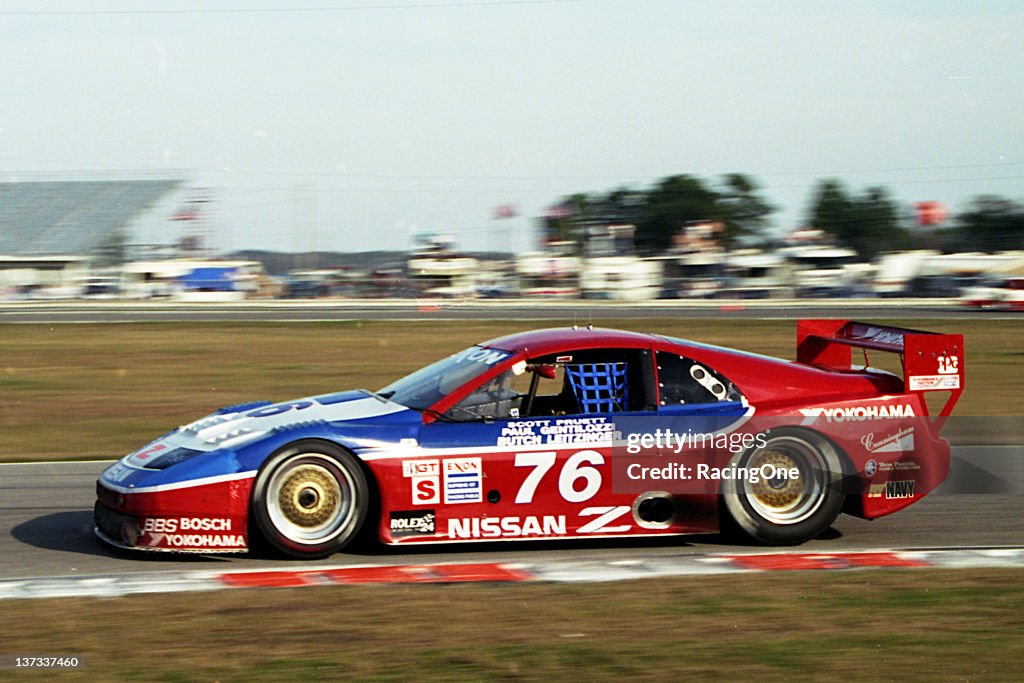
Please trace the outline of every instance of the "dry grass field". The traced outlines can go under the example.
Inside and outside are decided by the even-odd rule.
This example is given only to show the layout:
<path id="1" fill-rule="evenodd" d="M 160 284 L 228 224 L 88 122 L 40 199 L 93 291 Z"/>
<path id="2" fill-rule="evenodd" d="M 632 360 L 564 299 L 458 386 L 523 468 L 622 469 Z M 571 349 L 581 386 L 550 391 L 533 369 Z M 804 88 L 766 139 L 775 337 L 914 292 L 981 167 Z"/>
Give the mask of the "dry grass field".
<path id="1" fill-rule="evenodd" d="M 174 427 L 230 404 L 259 399 L 282 400 L 352 388 L 377 389 L 400 376 L 473 343 L 542 324 L 496 322 L 442 321 L 434 322 L 294 323 L 281 324 L 175 323 L 89 325 L 3 325 L 0 334 L 0 460 L 81 459 L 119 457 Z M 922 329 L 966 333 L 968 386 L 956 415 L 1021 415 L 1024 405 L 1021 395 L 1024 321 L 982 321 L 940 321 L 920 323 Z M 651 331 L 788 358 L 794 355 L 795 324 L 787 321 L 608 320 L 602 326 Z M 873 354 L 872 362 L 883 362 L 885 354 Z"/>

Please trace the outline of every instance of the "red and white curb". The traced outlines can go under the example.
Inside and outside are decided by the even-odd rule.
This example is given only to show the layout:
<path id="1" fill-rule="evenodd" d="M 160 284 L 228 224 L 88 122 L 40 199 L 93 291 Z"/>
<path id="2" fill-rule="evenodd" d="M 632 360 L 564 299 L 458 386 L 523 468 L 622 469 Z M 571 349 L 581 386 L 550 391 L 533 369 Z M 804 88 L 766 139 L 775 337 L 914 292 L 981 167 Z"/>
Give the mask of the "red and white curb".
<path id="1" fill-rule="evenodd" d="M 555 561 L 532 563 L 480 563 L 401 565 L 362 565 L 289 567 L 219 571 L 197 570 L 192 571 L 0 580 L 0 599 L 71 597 L 115 597 L 135 594 L 217 590 L 223 589 L 322 586 L 392 583 L 542 582 L 605 582 L 648 578 L 778 571 L 851 570 L 894 568 L 1024 568 L 1024 547 L 1005 548 L 980 548 L 858 551 L 823 553 L 795 553 L 791 552 L 695 555 L 616 560 Z"/>

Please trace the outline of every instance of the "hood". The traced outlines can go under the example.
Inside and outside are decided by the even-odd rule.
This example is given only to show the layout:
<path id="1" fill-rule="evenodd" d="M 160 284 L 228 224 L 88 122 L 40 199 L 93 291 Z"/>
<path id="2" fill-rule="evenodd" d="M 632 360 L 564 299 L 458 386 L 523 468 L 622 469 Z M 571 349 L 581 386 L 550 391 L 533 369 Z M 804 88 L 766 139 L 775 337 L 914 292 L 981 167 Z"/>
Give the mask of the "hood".
<path id="1" fill-rule="evenodd" d="M 220 449 L 238 449 L 275 431 L 306 424 L 348 422 L 368 420 L 409 410 L 404 406 L 384 400 L 366 391 L 350 391 L 276 403 L 252 403 L 226 408 L 180 428 L 158 441 L 155 446 L 141 449 L 128 458 L 128 464 L 152 468 L 166 449 L 188 449 L 196 451 L 210 451 Z"/>

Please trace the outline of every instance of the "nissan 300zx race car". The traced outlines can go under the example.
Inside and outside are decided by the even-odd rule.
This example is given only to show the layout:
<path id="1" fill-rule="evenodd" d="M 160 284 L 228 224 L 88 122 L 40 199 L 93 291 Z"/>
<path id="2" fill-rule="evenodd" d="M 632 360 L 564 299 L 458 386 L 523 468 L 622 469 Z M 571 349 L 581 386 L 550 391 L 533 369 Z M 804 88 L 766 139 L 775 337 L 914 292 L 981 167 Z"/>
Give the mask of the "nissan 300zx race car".
<path id="1" fill-rule="evenodd" d="M 325 557 L 364 535 L 391 544 L 695 534 L 730 529 L 767 544 L 799 544 L 820 534 L 843 512 L 869 519 L 890 514 L 918 500 L 946 479 L 950 448 L 938 433 L 964 388 L 964 337 L 839 320 L 799 321 L 795 362 L 650 334 L 594 329 L 549 329 L 509 335 L 468 348 L 376 391 L 347 391 L 281 403 L 258 402 L 230 407 L 166 434 L 107 468 L 97 481 L 96 534 L 107 543 L 130 549 L 207 553 L 245 551 L 256 545 L 295 557 Z M 898 353 L 903 377 L 866 366 L 869 351 Z M 946 401 L 932 416 L 925 397 L 933 391 Z"/>

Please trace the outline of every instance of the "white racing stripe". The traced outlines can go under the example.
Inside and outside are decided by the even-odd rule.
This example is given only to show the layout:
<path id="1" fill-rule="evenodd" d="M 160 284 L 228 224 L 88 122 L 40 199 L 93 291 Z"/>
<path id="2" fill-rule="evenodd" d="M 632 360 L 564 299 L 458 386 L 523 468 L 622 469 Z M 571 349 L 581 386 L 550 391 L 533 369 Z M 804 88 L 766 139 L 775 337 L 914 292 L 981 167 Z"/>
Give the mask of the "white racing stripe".
<path id="1" fill-rule="evenodd" d="M 125 487 L 113 484 L 107 481 L 103 481 L 103 486 L 121 493 L 129 494 L 163 492 L 211 485 L 221 483 L 255 478 L 256 470 L 245 472 L 214 476 L 167 484 L 137 487 Z"/>

